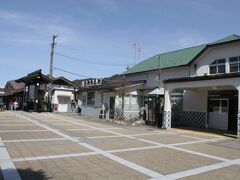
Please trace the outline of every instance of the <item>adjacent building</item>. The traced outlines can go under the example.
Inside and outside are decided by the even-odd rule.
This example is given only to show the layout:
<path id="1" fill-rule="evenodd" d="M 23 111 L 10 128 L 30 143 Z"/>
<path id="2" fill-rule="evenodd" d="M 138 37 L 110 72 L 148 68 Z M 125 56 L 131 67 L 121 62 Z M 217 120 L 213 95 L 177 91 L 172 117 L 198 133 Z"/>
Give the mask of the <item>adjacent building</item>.
<path id="1" fill-rule="evenodd" d="M 3 104 L 3 98 L 5 89 L 0 87 L 0 104 Z"/>
<path id="2" fill-rule="evenodd" d="M 7 110 L 12 110 L 13 108 L 13 104 L 15 101 L 19 104 L 18 105 L 17 109 L 22 109 L 23 107 L 23 100 L 24 88 L 25 84 L 21 82 L 19 83 L 15 81 L 17 80 L 11 80 L 6 83 L 4 90 L 4 94 L 2 98 L 4 103 Z"/>
<path id="3" fill-rule="evenodd" d="M 69 80 L 63 77 L 59 77 L 57 78 L 53 78 L 52 82 L 51 80 L 52 98 L 51 102 L 52 106 L 52 110 L 55 112 L 71 112 L 73 111 L 75 107 L 76 101 L 74 94 L 78 88 L 78 86 Z"/>
<path id="4" fill-rule="evenodd" d="M 63 77 L 56 78 L 48 76 L 49 75 L 44 75 L 41 70 L 37 70 L 15 81 L 18 82 L 23 82 L 25 85 L 23 99 L 23 110 L 27 111 L 42 112 L 48 112 L 52 111 L 57 112 L 72 112 L 71 105 L 74 100 L 74 93 L 76 86 L 75 84 Z"/>
<path id="5" fill-rule="evenodd" d="M 142 80 L 138 81 L 134 81 L 126 80 L 123 76 L 115 75 L 109 78 L 97 79 L 90 79 L 78 80 L 74 81 L 79 87 L 78 91 L 76 92 L 76 96 L 77 100 L 82 112 L 81 113 L 88 116 L 95 117 L 110 119 L 119 118 L 131 118 L 138 117 L 139 109 L 139 104 L 137 101 L 137 94 L 131 90 L 136 86 L 142 87 L 146 81 Z"/>

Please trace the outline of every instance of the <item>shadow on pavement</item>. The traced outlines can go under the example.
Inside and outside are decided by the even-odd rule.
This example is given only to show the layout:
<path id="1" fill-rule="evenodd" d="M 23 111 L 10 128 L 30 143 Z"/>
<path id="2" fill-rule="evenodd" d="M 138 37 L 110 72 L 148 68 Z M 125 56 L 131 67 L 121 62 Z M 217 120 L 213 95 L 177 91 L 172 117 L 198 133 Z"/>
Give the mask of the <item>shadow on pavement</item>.
<path id="1" fill-rule="evenodd" d="M 47 180 L 51 178 L 52 177 L 48 177 L 44 171 L 40 170 L 36 171 L 31 169 L 32 168 L 28 168 L 26 169 L 17 169 L 18 172 L 22 180 Z M 3 177 L 4 172 L 0 170 L 0 179 L 4 179 L 4 175 Z M 11 169 L 8 169 L 6 173 L 9 173 L 11 177 Z"/>
<path id="2" fill-rule="evenodd" d="M 48 177 L 44 171 L 40 170 L 36 171 L 29 168 L 25 169 L 17 169 L 17 170 L 19 174 L 23 180 L 46 180 L 51 178 L 49 177 Z"/>

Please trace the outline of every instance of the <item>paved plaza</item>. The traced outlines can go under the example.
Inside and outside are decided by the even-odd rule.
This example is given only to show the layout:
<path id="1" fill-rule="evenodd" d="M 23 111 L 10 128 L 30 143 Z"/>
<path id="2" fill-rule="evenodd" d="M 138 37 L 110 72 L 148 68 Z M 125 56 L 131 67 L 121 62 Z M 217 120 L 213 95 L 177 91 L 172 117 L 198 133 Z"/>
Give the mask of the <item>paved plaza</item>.
<path id="1" fill-rule="evenodd" d="M 109 123 L 90 120 L 77 115 L 71 115 L 44 113 L 29 113 L 28 112 L 0 112 L 0 179 L 14 180 L 21 179 L 38 179 L 42 180 L 47 179 L 107 179 L 111 180 L 116 179 L 165 179 L 169 180 L 174 179 L 240 179 L 240 141 L 212 133 L 175 129 L 163 130 L 146 126 L 136 127 L 126 127 Z"/>

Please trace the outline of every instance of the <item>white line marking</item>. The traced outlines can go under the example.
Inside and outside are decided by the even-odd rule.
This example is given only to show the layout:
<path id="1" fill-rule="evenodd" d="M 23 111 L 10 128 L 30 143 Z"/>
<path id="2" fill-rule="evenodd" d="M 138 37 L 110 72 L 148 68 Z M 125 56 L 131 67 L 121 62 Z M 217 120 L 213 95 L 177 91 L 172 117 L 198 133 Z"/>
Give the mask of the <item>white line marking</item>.
<path id="1" fill-rule="evenodd" d="M 21 178 L 15 166 L 12 161 L 12 160 L 5 147 L 3 142 L 2 141 L 1 137 L 0 140 L 0 164 L 2 173 L 5 180 L 21 180 Z"/>
<path id="2" fill-rule="evenodd" d="M 161 132 L 158 132 L 154 133 L 147 133 L 133 134 L 127 135 L 130 136 L 134 137 L 143 136 L 155 135 L 162 134 L 171 134 L 173 133 Z M 95 139 L 104 138 L 113 138 L 122 137 L 126 137 L 126 135 L 113 135 L 111 136 L 108 135 L 104 136 L 90 136 L 86 138 L 94 139 L 97 138 Z"/>
<path id="3" fill-rule="evenodd" d="M 19 161 L 17 162 L 24 161 L 32 161 L 42 159 L 40 160 L 50 159 L 54 159 L 70 157 L 76 157 L 81 156 L 96 155 L 101 153 L 93 152 L 87 152 L 85 153 L 79 153 L 63 154 L 54 155 L 44 156 L 37 156 L 21 158 L 14 158 L 13 160 L 14 162 Z M 153 149 L 160 148 L 163 146 L 149 146 L 145 147 L 132 148 L 122 149 L 110 150 L 104 151 L 110 153 L 125 152 L 136 151 L 140 150 Z"/>
<path id="4" fill-rule="evenodd" d="M 8 123 L 6 124 L 11 123 L 9 124 L 16 123 L 27 123 L 27 121 L 23 120 L 0 120 L 0 123 L 4 123 L 2 124 Z"/>
<path id="5" fill-rule="evenodd" d="M 94 130 L 91 128 L 71 128 L 73 129 L 70 128 L 65 130 L 76 131 L 80 130 L 83 131 Z M 108 130 L 111 129 L 109 130 L 114 129 L 123 129 L 121 128 L 99 128 L 105 130 L 106 129 Z"/>
<path id="6" fill-rule="evenodd" d="M 48 127 L 48 126 L 41 123 L 28 117 L 27 116 L 16 113 L 15 113 L 16 115 L 28 120 L 29 121 L 48 130 L 52 132 L 68 139 L 69 139 L 74 142 L 79 142 L 79 140 L 77 140 L 74 138 L 64 133 L 63 133 L 56 129 L 54 129 L 50 127 Z"/>
<path id="7" fill-rule="evenodd" d="M 99 128 L 94 127 L 89 125 L 83 125 L 97 130 L 98 130 L 107 132 L 118 135 L 123 137 L 132 138 L 130 139 L 135 138 L 137 140 L 138 140 L 149 143 L 156 145 L 160 145 L 163 146 L 177 150 L 192 154 L 201 156 L 209 158 L 216 159 L 222 161 L 228 161 L 228 159 L 223 158 L 216 156 L 210 155 L 203 153 L 198 152 L 184 149 L 182 148 L 176 147 L 169 145 L 164 144 L 155 142 L 149 140 L 143 139 L 138 139 L 133 136 L 135 135 L 124 135 L 120 133 L 118 133 L 108 130 L 102 130 Z M 63 119 L 60 117 L 55 117 L 59 119 L 67 122 L 71 122 L 77 124 L 82 125 L 81 123 L 70 121 L 72 120 L 67 120 Z M 206 139 L 202 139 L 201 137 L 201 140 L 208 140 Z M 197 139 L 199 139 L 198 137 Z"/>
<path id="8" fill-rule="evenodd" d="M 121 149 L 107 150 L 106 151 L 106 152 L 111 153 L 124 152 L 137 151 L 142 150 L 153 149 L 165 147 L 166 146 L 160 145 L 155 145 L 153 146 L 148 146 L 132 148 Z M 188 144 L 192 144 L 204 142 L 213 142 L 217 141 L 213 139 L 209 140 L 211 139 L 207 140 L 201 140 L 197 141 L 185 142 Z M 29 157 L 25 158 L 16 158 L 20 160 L 17 161 L 24 161 L 28 159 L 31 160 L 38 160 L 38 157 Z M 51 156 L 50 156 L 52 159 L 55 158 L 68 157 L 68 154 L 62 154 L 58 157 L 57 155 Z M 74 156 L 74 157 L 81 156 L 82 156 L 82 153 L 72 153 L 74 154 L 70 154 L 69 157 Z M 169 146 L 175 146 L 182 145 L 182 143 L 176 143 L 172 144 L 169 144 Z M 49 156 L 43 156 L 39 156 L 39 158 L 44 159 L 43 157 L 46 157 L 47 160 Z M 62 139 L 60 138 L 55 138 L 51 140 L 60 139 Z M 61 140 L 66 140 L 66 138 L 62 138 L 63 139 Z M 83 155 L 86 156 L 87 156 L 87 153 Z M 14 160 L 15 162 L 15 159 Z"/>
<path id="9" fill-rule="evenodd" d="M 1 130 L 0 133 L 3 132 L 7 133 L 8 132 L 14 133 L 21 132 L 45 132 L 49 130 Z"/>
<path id="10" fill-rule="evenodd" d="M 144 167 L 131 162 L 119 157 L 108 152 L 102 150 L 86 143 L 78 143 L 82 146 L 87 148 L 104 156 L 117 162 L 121 164 L 137 171 L 141 173 L 149 176 L 150 177 L 161 177 L 164 176 L 156 172 L 151 170 Z"/>
<path id="11" fill-rule="evenodd" d="M 238 164 L 240 163 L 240 159 L 234 159 L 236 160 L 232 160 L 225 162 L 223 162 L 206 166 L 205 166 L 198 168 L 193 169 L 179 172 L 167 175 L 165 177 L 172 179 L 178 179 L 195 175 L 211 171 L 226 167 L 227 167 Z M 157 177 L 159 178 L 153 178 L 150 180 L 161 180 L 161 177 Z"/>
<path id="12" fill-rule="evenodd" d="M 194 139 L 202 140 L 206 138 L 204 138 L 196 137 L 188 135 L 176 134 L 177 135 L 183 137 Z"/>
<path id="13" fill-rule="evenodd" d="M 124 135 L 120 133 L 119 133 L 109 130 L 95 127 L 90 125 L 84 124 L 70 120 L 67 120 L 60 117 L 56 117 L 54 118 L 59 119 L 66 122 L 70 122 L 74 124 L 84 126 L 92 129 L 101 131 L 106 132 L 120 136 L 125 137 L 127 137 L 133 139 L 135 138 L 131 135 Z M 70 119 L 67 117 L 66 117 L 66 118 Z"/>
<path id="14" fill-rule="evenodd" d="M 111 153 L 124 152 L 136 151 L 143 150 L 152 149 L 161 148 L 164 146 L 145 146 L 147 147 L 142 147 L 132 148 L 122 149 L 108 150 L 107 152 Z"/>
<path id="15" fill-rule="evenodd" d="M 106 130 L 108 129 L 97 128 L 97 127 L 85 124 L 84 124 L 70 120 L 67 120 L 60 117 L 55 117 L 58 119 L 62 120 L 63 121 L 70 122 L 74 124 L 83 126 L 96 130 L 105 131 L 103 132 L 108 132 L 118 135 L 123 135 L 112 131 Z"/>
<path id="16" fill-rule="evenodd" d="M 78 143 L 81 145 L 101 154 L 126 166 L 136 170 L 147 175 L 151 175 L 149 176 L 154 178 L 161 179 L 173 179 L 173 178 L 166 176 L 164 176 L 158 173 L 148 169 L 142 169 L 142 167 L 137 165 L 137 168 L 134 163 L 129 162 L 124 159 L 123 159 L 111 154 L 110 152 L 104 151 L 88 144 L 84 143 Z M 174 146 L 186 144 L 190 144 L 190 142 L 185 142 L 177 143 L 170 145 L 163 144 L 147 140 L 143 139 L 135 139 L 141 141 L 151 143 L 158 146 L 170 148 L 181 151 L 193 154 L 202 156 L 219 160 L 224 161 L 227 163 L 231 160 L 223 158 L 220 157 L 214 156 L 213 156 L 206 154 L 188 150 L 177 147 L 174 147 Z M 191 143 L 195 143 L 211 141 L 217 141 L 224 138 L 218 138 L 214 140 L 209 140 L 201 138 L 194 138 L 200 140 Z M 119 133 L 116 134 L 119 136 L 124 136 L 129 138 L 133 138 L 132 135 L 123 135 Z M 94 129 L 100 130 L 101 129 L 94 127 L 90 127 Z M 208 171 L 207 168 L 201 167 L 207 171 Z M 135 150 L 137 149 L 131 148 L 129 150 Z M 81 124 L 76 122 L 72 122 L 81 125 L 83 124 Z M 239 160 L 235 163 L 240 164 Z M 200 173 L 204 170 L 199 170 L 199 174 Z M 218 166 L 219 163 L 215 165 Z M 213 167 L 214 167 L 214 165 L 210 165 Z M 86 125 L 84 126 L 88 126 L 90 125 Z M 142 148 L 146 148 L 148 147 L 144 147 Z M 190 138 L 192 138 L 191 135 Z M 182 174 L 184 174 L 183 171 Z M 188 173 L 191 174 L 191 173 L 192 172 Z M 67 121 L 69 120 L 64 120 Z"/>
<path id="17" fill-rule="evenodd" d="M 107 138 L 114 138 L 123 137 L 125 136 L 115 135 L 111 135 L 113 136 L 108 135 L 104 136 L 92 136 L 86 137 L 90 139 L 94 139 Z M 91 130 L 92 130 L 92 129 L 91 128 Z"/>
<path id="18" fill-rule="evenodd" d="M 167 148 L 168 148 L 172 149 L 177 150 L 188 153 L 201 156 L 209 158 L 214 159 L 221 161 L 229 161 L 229 159 L 222 158 L 220 157 L 207 154 L 194 151 L 181 148 L 170 145 L 159 143 L 144 139 L 137 139 L 143 142 L 151 143 L 152 144 L 157 145 L 161 145 Z M 207 141 L 206 139 L 205 143 Z M 178 143 L 181 144 L 183 143 Z"/>
<path id="19" fill-rule="evenodd" d="M 144 167 L 128 161 L 124 159 L 110 153 L 102 150 L 91 145 L 86 143 L 80 143 L 80 141 L 75 139 L 72 137 L 64 133 L 62 133 L 58 131 L 40 123 L 35 120 L 24 116 L 17 113 L 15 113 L 15 114 L 32 122 L 53 132 L 63 137 L 65 137 L 74 142 L 78 142 L 78 144 L 91 150 L 102 155 L 119 163 L 130 168 L 135 170 L 152 178 L 158 177 L 162 177 L 163 175 L 151 170 Z M 100 128 L 95 128 L 98 129 Z M 118 135 L 120 135 L 119 133 Z"/>
<path id="20" fill-rule="evenodd" d="M 3 140 L 4 143 L 19 142 L 29 142 L 44 141 L 54 141 L 63 140 L 67 140 L 67 138 L 48 138 L 44 139 L 29 139 L 15 140 Z"/>
<path id="21" fill-rule="evenodd" d="M 76 157 L 87 156 L 96 155 L 100 153 L 94 152 L 86 152 L 84 153 L 77 153 L 65 154 L 55 155 L 41 156 L 33 157 L 17 158 L 13 159 L 13 162 L 31 161 L 42 160 L 57 159 L 61 158 Z"/>
<path id="22" fill-rule="evenodd" d="M 187 142 L 183 142 L 170 144 L 167 145 L 173 146 L 177 146 L 186 145 L 199 143 L 210 142 L 219 142 L 217 141 L 222 140 L 226 138 L 217 138 L 215 139 L 205 139 L 194 141 Z"/>
<path id="23" fill-rule="evenodd" d="M 13 126 L 37 126 L 34 124 L 3 124 L 5 125 L 0 125 L 0 127 Z"/>
<path id="24" fill-rule="evenodd" d="M 61 126 L 77 126 L 74 124 L 67 124 L 65 123 L 61 124 L 55 123 L 57 124 L 52 124 L 50 125 Z M 47 122 L 47 121 L 46 120 L 46 122 Z"/>

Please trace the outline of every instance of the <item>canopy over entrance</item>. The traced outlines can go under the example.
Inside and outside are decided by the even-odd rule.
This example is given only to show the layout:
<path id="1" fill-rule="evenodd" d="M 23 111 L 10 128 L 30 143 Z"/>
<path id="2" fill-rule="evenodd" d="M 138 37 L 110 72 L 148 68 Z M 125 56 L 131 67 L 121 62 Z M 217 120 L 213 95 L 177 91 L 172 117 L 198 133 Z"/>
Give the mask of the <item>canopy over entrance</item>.
<path id="1" fill-rule="evenodd" d="M 150 95 L 164 95 L 164 89 L 162 88 L 157 88 L 155 89 L 148 94 Z"/>
<path id="2" fill-rule="evenodd" d="M 197 119 L 195 115 L 198 117 L 204 117 L 200 119 L 207 119 L 208 121 L 207 125 L 215 127 L 216 124 L 210 123 L 221 119 L 221 118 L 217 117 L 220 113 L 222 118 L 224 113 L 226 116 L 223 120 L 231 119 L 230 115 L 235 115 L 234 122 L 237 129 L 237 136 L 240 137 L 240 73 L 229 73 L 227 74 L 221 74 L 205 76 L 200 76 L 180 78 L 165 80 L 164 83 L 164 116 L 163 127 L 167 128 L 171 126 L 172 115 L 171 104 L 171 96 L 172 92 L 176 89 L 181 89 L 186 90 L 184 93 L 184 102 L 183 106 L 185 114 L 189 115 L 190 111 L 193 114 L 190 114 L 192 119 L 188 119 L 192 121 Z M 236 104 L 236 108 L 231 106 Z M 227 128 L 223 125 L 220 130 L 223 126 L 225 130 Z M 233 109 L 236 109 L 236 111 L 232 112 Z M 197 122 L 200 122 L 198 118 Z M 228 123 L 228 126 L 232 125 Z M 220 122 L 216 123 L 219 125 Z M 227 122 L 226 120 L 225 126 Z"/>

